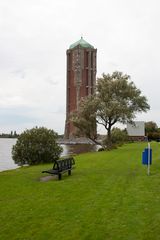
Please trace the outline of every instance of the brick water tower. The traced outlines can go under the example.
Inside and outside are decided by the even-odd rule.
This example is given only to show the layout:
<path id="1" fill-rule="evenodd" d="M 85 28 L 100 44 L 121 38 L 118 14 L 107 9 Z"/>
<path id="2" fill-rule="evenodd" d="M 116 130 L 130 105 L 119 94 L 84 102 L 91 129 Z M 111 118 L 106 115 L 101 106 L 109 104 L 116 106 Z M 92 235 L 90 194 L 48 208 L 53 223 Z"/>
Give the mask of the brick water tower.
<path id="1" fill-rule="evenodd" d="M 66 52 L 67 56 L 67 75 L 66 98 L 66 113 L 65 134 L 65 138 L 68 139 L 75 137 L 76 129 L 70 119 L 71 112 L 78 111 L 79 103 L 81 99 L 82 98 L 87 96 L 93 94 L 95 90 L 96 80 L 96 57 L 97 49 L 95 49 L 92 45 L 87 42 L 81 37 L 82 38 L 78 41 L 72 44 Z"/>

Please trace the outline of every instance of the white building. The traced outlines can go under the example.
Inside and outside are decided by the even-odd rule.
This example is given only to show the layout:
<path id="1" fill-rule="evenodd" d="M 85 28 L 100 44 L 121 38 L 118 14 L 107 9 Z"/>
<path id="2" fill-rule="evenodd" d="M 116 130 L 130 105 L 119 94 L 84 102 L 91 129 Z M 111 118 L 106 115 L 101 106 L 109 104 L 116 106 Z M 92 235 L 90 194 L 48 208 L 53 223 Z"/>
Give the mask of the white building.
<path id="1" fill-rule="evenodd" d="M 127 132 L 131 140 L 135 140 L 142 141 L 145 139 L 145 122 L 143 121 L 136 121 L 132 124 L 128 123 L 127 126 Z"/>

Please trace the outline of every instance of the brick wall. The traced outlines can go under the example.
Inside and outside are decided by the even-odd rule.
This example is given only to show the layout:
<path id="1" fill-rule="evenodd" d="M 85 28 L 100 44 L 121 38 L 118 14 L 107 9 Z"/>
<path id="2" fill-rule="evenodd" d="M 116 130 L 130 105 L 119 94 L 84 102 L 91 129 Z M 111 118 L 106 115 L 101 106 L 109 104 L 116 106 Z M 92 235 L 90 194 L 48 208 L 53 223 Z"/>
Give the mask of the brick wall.
<path id="1" fill-rule="evenodd" d="M 76 128 L 75 128 L 70 120 L 70 114 L 75 111 L 78 110 L 78 104 L 82 97 L 85 97 L 89 95 L 94 93 L 95 89 L 96 79 L 96 57 L 97 49 L 89 48 L 75 47 L 77 48 L 67 50 L 66 55 L 67 53 L 67 76 L 66 97 L 66 113 L 65 134 L 65 138 L 69 138 L 74 136 L 76 132 Z"/>

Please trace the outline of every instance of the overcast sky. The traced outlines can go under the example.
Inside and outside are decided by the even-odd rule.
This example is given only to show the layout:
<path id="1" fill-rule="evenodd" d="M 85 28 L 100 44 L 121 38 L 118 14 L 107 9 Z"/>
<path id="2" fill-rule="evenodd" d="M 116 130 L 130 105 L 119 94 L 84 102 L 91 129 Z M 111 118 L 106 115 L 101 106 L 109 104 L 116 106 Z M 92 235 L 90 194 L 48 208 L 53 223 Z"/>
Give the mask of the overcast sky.
<path id="1" fill-rule="evenodd" d="M 121 71 L 130 75 L 131 79 L 147 98 L 152 110 L 145 114 L 137 115 L 137 120 L 154 121 L 160 126 L 159 118 L 160 92 L 160 16 L 160 0 L 67 0 L 0 0 L 0 132 L 8 132 L 16 130 L 19 133 L 26 129 L 36 126 L 44 126 L 53 129 L 62 135 L 64 131 L 66 104 L 66 51 L 70 45 L 80 39 L 81 35 L 87 41 L 97 49 L 97 77 L 100 77 L 103 72 L 107 73 L 111 73 L 116 70 Z"/>

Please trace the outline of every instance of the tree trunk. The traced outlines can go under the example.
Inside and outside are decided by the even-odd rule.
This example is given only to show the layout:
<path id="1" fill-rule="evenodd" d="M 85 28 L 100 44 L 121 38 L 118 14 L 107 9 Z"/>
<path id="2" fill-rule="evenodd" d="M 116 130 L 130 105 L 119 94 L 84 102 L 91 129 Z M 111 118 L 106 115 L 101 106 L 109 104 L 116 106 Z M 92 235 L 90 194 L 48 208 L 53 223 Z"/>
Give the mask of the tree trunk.
<path id="1" fill-rule="evenodd" d="M 111 149 L 112 145 L 111 136 L 111 126 L 109 126 L 107 132 L 107 141 L 108 139 L 107 144 L 107 149 Z"/>

